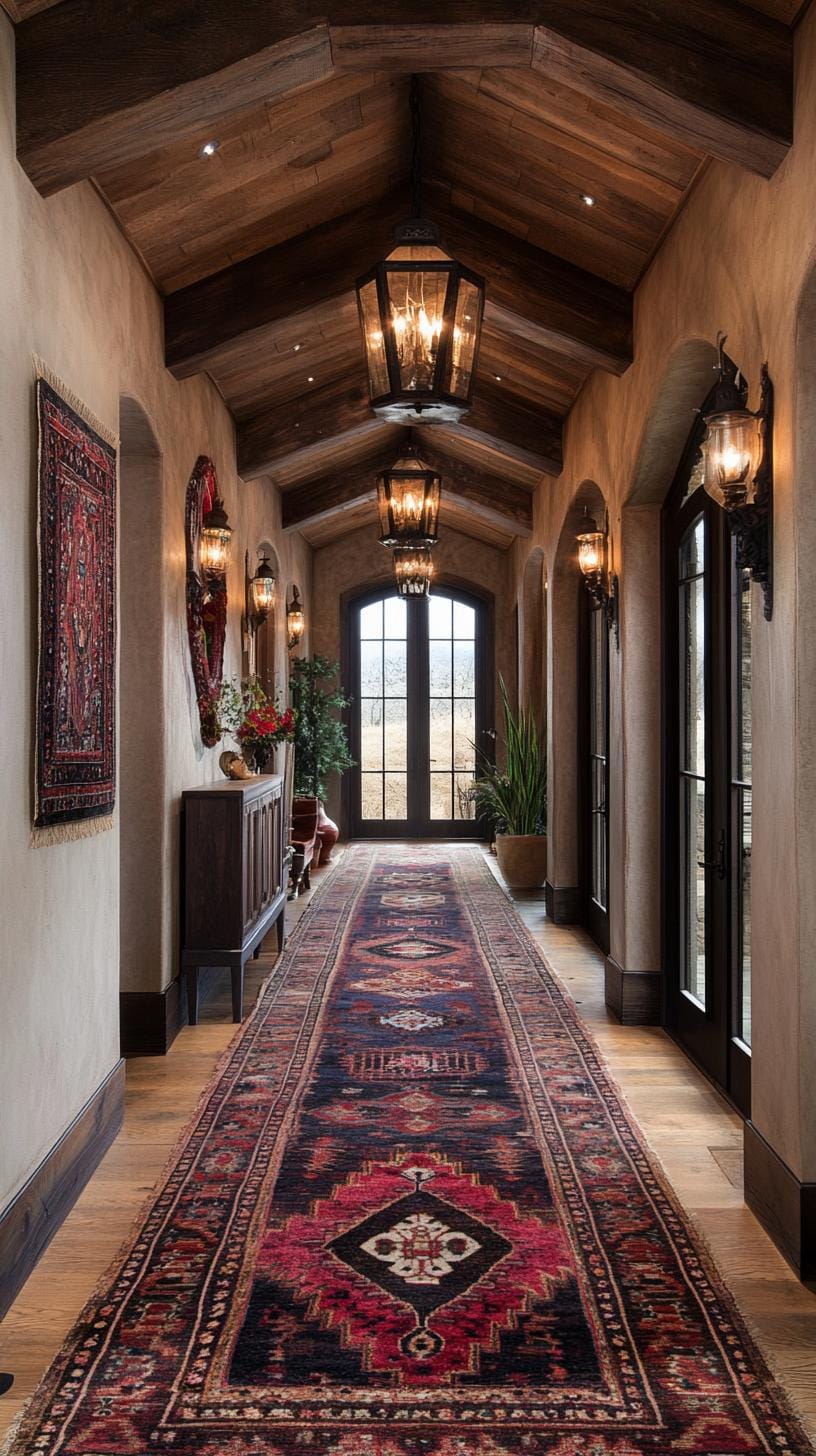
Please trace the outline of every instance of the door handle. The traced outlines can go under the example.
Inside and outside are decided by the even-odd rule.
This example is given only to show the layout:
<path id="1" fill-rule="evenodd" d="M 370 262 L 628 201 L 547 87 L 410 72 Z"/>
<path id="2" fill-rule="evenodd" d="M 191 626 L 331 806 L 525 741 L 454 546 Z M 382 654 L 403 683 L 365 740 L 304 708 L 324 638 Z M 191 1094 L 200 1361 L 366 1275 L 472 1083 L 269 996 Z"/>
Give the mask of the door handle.
<path id="1" fill-rule="evenodd" d="M 708 861 L 704 860 L 698 861 L 698 867 L 707 870 L 711 870 L 717 873 L 719 879 L 724 880 L 727 874 L 726 855 L 726 834 L 724 828 L 720 833 L 718 841 L 718 858 L 714 861 Z"/>

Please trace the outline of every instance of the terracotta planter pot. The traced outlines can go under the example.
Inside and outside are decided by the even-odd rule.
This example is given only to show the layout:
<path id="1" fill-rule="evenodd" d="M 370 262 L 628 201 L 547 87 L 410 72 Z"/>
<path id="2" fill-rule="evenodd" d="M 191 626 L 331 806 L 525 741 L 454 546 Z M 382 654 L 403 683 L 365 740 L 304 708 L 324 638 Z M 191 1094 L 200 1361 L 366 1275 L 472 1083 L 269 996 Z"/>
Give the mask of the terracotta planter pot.
<path id="1" fill-rule="evenodd" d="M 339 837 L 339 829 L 337 825 L 327 814 L 322 801 L 320 801 L 317 831 L 321 847 L 319 864 L 324 865 L 330 862 L 332 851 Z"/>
<path id="2" fill-rule="evenodd" d="M 499 868 L 505 881 L 510 888 L 521 889 L 539 888 L 545 883 L 547 869 L 547 837 L 543 835 L 512 835 L 496 834 L 496 851 Z"/>

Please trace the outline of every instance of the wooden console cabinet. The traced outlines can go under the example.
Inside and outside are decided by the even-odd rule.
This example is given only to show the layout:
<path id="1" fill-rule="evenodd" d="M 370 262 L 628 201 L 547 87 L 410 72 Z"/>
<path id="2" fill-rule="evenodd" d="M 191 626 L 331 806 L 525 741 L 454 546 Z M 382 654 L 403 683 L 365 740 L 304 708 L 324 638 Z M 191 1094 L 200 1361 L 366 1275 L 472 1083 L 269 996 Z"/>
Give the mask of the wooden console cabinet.
<path id="1" fill-rule="evenodd" d="M 282 776 L 264 775 L 241 781 L 226 781 L 183 792 L 182 864 L 183 926 L 182 970 L 186 973 L 190 1025 L 198 1021 L 198 978 L 201 967 L 229 967 L 232 980 L 233 1021 L 242 1021 L 244 968 L 249 955 L 258 955 L 265 936 L 275 924 L 279 951 L 284 947 L 288 860 L 285 850 L 285 817 Z"/>

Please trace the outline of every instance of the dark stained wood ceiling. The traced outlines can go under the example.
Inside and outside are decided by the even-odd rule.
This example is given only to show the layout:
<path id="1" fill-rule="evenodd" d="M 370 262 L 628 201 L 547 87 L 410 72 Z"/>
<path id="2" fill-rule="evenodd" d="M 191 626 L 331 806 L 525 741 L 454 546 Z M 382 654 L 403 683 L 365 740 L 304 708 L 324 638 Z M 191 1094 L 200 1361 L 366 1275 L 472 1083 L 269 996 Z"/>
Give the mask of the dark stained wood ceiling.
<path id="1" fill-rule="evenodd" d="M 486 276 L 488 298 L 474 410 L 457 426 L 416 432 L 448 479 L 441 520 L 502 547 L 530 530 L 532 496 L 542 476 L 559 471 L 561 423 L 594 366 L 623 372 L 631 358 L 631 295 L 706 163 L 708 147 L 769 174 L 784 154 L 786 31 L 800 7 L 796 0 L 758 0 L 742 13 L 772 17 L 734 28 L 730 0 L 688 0 L 675 35 L 658 18 L 670 0 L 655 0 L 637 70 L 628 75 L 619 37 L 599 27 L 597 44 L 624 80 L 610 103 L 607 64 L 583 65 L 595 42 L 578 0 L 552 12 L 584 49 L 561 53 L 554 31 L 494 22 L 512 9 L 486 0 L 461 0 L 435 9 L 434 20 L 454 19 L 443 38 L 430 25 L 402 28 L 355 0 L 342 17 L 299 37 L 290 20 L 276 19 L 268 72 L 235 49 L 226 0 L 209 0 L 206 19 L 174 0 L 145 0 L 148 52 L 139 52 L 139 8 L 129 7 L 120 41 L 116 0 L 98 0 L 100 95 L 62 94 L 54 116 L 37 111 L 48 96 L 48 66 L 70 44 L 95 47 L 89 0 L 8 0 L 6 7 L 21 24 L 18 106 L 22 162 L 45 193 L 91 174 L 166 299 L 167 363 L 180 378 L 207 368 L 237 419 L 240 470 L 247 477 L 268 472 L 284 492 L 284 523 L 318 545 L 374 520 L 374 477 L 396 451 L 402 432 L 371 417 L 353 279 L 387 250 L 393 222 L 407 206 L 409 70 L 422 71 L 424 199 L 449 249 Z M 726 57 L 731 38 L 715 36 L 721 13 L 736 32 L 734 69 L 708 107 L 702 70 L 716 81 L 712 34 Z M 206 61 L 192 55 L 186 91 L 182 30 L 209 25 L 217 82 L 207 91 Z M 263 34 L 263 10 L 252 0 L 236 0 L 250 30 Z M 757 85 L 759 118 L 750 115 L 757 49 L 769 56 Z M 162 60 L 157 36 L 166 17 L 173 50 Z M 707 58 L 688 70 L 687 45 Z M 518 18 L 525 22 L 537 7 L 519 0 Z M 200 147 L 214 138 L 219 149 L 205 158 Z M 651 66 L 659 91 L 643 90 Z M 437 69 L 441 57 L 451 58 L 457 69 Z M 694 95 L 684 96 L 684 66 Z"/>

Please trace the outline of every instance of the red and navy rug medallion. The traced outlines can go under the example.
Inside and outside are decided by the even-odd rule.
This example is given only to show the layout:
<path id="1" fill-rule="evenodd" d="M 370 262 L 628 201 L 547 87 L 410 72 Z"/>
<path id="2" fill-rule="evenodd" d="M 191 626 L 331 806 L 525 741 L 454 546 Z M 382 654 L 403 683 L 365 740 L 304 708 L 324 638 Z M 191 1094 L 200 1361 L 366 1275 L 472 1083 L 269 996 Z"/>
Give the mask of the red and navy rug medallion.
<path id="1" fill-rule="evenodd" d="M 11 1456 L 296 1456 L 737 1456 L 812 1451 L 618 1098 L 596 1049 L 476 849 L 358 849 L 348 851 L 298 926 L 281 967 L 227 1057 L 137 1237 L 101 1297 L 88 1309 L 17 1433 Z"/>

